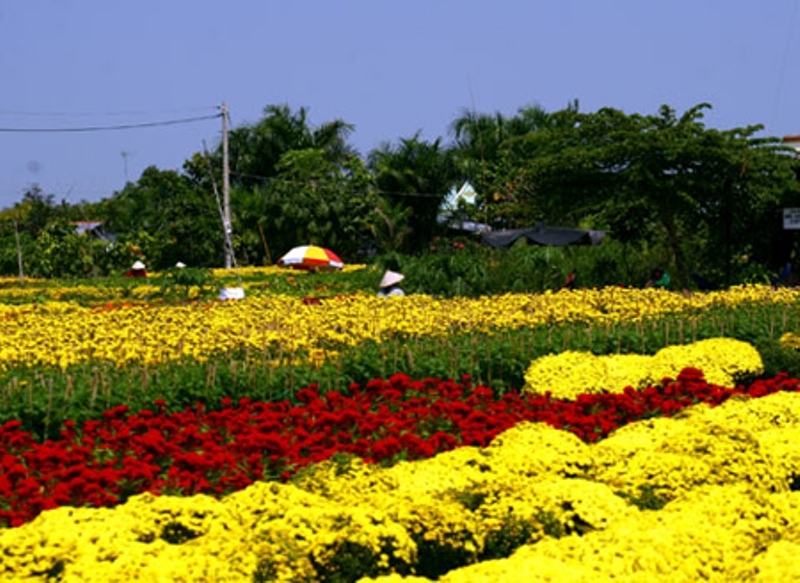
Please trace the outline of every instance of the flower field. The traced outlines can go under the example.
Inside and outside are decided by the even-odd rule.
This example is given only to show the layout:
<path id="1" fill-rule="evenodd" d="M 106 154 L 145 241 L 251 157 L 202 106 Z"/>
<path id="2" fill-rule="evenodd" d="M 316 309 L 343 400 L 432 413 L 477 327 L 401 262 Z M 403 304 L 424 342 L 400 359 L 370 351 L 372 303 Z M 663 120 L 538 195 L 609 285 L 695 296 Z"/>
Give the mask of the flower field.
<path id="1" fill-rule="evenodd" d="M 449 300 L 418 296 L 382 300 L 360 293 L 329 296 L 318 302 L 254 291 L 241 302 L 196 301 L 168 304 L 99 300 L 90 305 L 68 301 L 18 302 L 0 307 L 0 580 L 53 579 L 68 581 L 507 581 L 768 581 L 796 579 L 800 534 L 800 458 L 794 446 L 800 436 L 800 380 L 775 368 L 775 356 L 755 347 L 771 346 L 787 359 L 796 351 L 791 334 L 800 330 L 796 292 L 744 287 L 687 297 L 662 291 L 611 289 Z"/>
<path id="2" fill-rule="evenodd" d="M 257 295 L 243 302 L 210 302 L 181 305 L 159 305 L 105 302 L 89 307 L 70 302 L 50 302 L 0 306 L 0 370 L 23 365 L 65 368 L 85 362 L 108 362 L 120 367 L 130 363 L 153 365 L 187 359 L 207 359 L 213 355 L 238 349 L 287 357 L 300 353 L 347 347 L 370 341 L 381 342 L 391 338 L 444 337 L 465 332 L 495 334 L 501 331 L 573 323 L 590 325 L 600 332 L 609 326 L 650 322 L 667 315 L 685 316 L 687 338 L 697 316 L 721 307 L 753 306 L 792 307 L 797 304 L 796 292 L 787 289 L 775 290 L 766 286 L 747 286 L 728 291 L 686 296 L 661 291 L 609 288 L 538 295 L 519 294 L 475 299 L 438 300 L 425 296 L 401 297 L 390 302 L 362 294 L 332 297 L 313 305 L 287 295 Z M 797 319 L 796 313 L 784 313 L 784 318 Z"/>
<path id="3" fill-rule="evenodd" d="M 105 410 L 124 404 L 133 410 L 147 409 L 160 397 L 174 413 L 201 401 L 208 407 L 218 407 L 223 398 L 269 401 L 294 398 L 298 391 L 316 382 L 324 391 L 345 390 L 348 385 L 401 372 L 413 378 L 459 378 L 462 374 L 499 392 L 519 390 L 531 361 L 544 355 L 579 350 L 600 354 L 653 354 L 666 347 L 719 337 L 730 337 L 749 342 L 775 343 L 784 334 L 800 328 L 797 294 L 793 290 L 751 286 L 689 297 L 661 291 L 614 288 L 476 298 L 436 299 L 426 296 L 408 296 L 387 302 L 361 292 L 312 298 L 270 293 L 256 287 L 243 302 L 193 301 L 175 303 L 108 300 L 97 291 L 90 302 L 36 300 L 42 290 L 34 287 L 25 302 L 0 305 L 0 423 L 17 419 L 40 439 L 58 437 L 61 425 L 68 420 L 80 422 L 96 418 Z M 785 367 L 774 365 L 771 370 L 778 373 Z"/>

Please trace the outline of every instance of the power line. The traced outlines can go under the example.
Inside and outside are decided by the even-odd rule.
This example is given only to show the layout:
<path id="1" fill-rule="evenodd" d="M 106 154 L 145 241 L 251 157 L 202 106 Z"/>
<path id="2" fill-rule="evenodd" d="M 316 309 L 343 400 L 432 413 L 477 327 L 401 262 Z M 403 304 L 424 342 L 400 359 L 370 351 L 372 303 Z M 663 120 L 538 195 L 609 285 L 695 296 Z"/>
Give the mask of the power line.
<path id="1" fill-rule="evenodd" d="M 0 132 L 7 133 L 69 133 L 88 132 L 111 131 L 134 129 L 183 124 L 191 123 L 205 120 L 221 118 L 222 113 L 218 113 L 211 115 L 201 116 L 155 122 L 148 122 L 133 124 L 125 124 L 105 126 L 91 126 L 60 128 L 16 128 L 0 127 Z"/>
<path id="2" fill-rule="evenodd" d="M 13 116 L 17 117 L 21 116 L 40 117 L 94 117 L 105 116 L 109 117 L 116 116 L 151 116 L 171 114 L 171 115 L 186 114 L 220 109 L 219 106 L 203 106 L 197 107 L 168 108 L 155 110 L 133 110 L 111 111 L 65 111 L 55 110 L 49 111 L 45 109 L 34 110 L 0 109 L 0 116 Z"/>

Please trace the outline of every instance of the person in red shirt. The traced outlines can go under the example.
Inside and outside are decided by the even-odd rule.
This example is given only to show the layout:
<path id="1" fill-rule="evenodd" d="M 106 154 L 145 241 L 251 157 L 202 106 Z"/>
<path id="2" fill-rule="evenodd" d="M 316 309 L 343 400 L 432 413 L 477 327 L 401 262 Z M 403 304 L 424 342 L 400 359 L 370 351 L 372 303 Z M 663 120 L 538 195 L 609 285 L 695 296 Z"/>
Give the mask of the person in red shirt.
<path id="1" fill-rule="evenodd" d="M 146 267 L 144 263 L 137 260 L 126 273 L 126 277 L 135 277 L 146 278 L 147 276 Z"/>

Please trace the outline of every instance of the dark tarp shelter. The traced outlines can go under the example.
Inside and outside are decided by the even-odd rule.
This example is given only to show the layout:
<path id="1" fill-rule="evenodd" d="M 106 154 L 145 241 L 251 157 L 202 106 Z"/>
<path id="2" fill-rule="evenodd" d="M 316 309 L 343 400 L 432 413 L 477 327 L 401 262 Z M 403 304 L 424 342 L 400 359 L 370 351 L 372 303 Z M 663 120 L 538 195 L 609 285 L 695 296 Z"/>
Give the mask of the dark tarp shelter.
<path id="1" fill-rule="evenodd" d="M 589 230 L 550 226 L 540 223 L 533 227 L 495 231 L 483 232 L 481 236 L 481 243 L 496 248 L 508 248 L 521 238 L 525 238 L 529 243 L 546 246 L 583 245 L 597 245 L 605 238 L 606 231 Z"/>

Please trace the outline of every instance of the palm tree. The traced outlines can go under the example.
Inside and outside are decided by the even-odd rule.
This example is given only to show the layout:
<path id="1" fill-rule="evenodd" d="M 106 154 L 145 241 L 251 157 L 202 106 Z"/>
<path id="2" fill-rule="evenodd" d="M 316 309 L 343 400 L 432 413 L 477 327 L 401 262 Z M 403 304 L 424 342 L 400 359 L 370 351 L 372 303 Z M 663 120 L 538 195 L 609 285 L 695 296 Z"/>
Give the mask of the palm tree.
<path id="1" fill-rule="evenodd" d="M 549 113 L 540 106 L 535 104 L 520 108 L 515 116 L 508 118 L 501 113 L 487 114 L 466 110 L 450 124 L 450 131 L 454 138 L 453 149 L 464 179 L 470 180 L 481 191 L 488 191 L 491 169 L 499 162 L 504 150 L 513 142 L 524 138 L 532 134 L 564 124 L 572 123 L 570 113 L 578 113 L 578 102 L 576 100 L 569 103 L 565 109 L 555 113 Z"/>
<path id="2" fill-rule="evenodd" d="M 388 201 L 383 210 L 392 209 L 391 214 L 401 219 L 407 218 L 411 236 L 403 236 L 408 252 L 427 248 L 429 242 L 438 230 L 437 215 L 442 202 L 456 181 L 456 174 L 451 153 L 442 145 L 441 138 L 430 142 L 421 139 L 419 132 L 410 138 L 402 138 L 397 145 L 385 143 L 368 155 L 368 166 L 374 176 L 379 195 Z M 396 227 L 398 234 L 405 231 L 399 223 Z M 403 207 L 411 209 L 408 213 L 397 212 Z"/>
<path id="3" fill-rule="evenodd" d="M 476 189 L 486 222 L 501 221 L 497 224 L 508 224 L 509 206 L 516 211 L 517 203 L 514 193 L 519 181 L 515 170 L 524 160 L 536 155 L 539 140 L 546 132 L 573 125 L 578 111 L 578 101 L 572 101 L 562 110 L 551 114 L 538 105 L 531 105 L 520 108 L 515 116 L 507 117 L 500 113 L 487 114 L 466 110 L 450 124 L 450 131 L 453 137 L 453 157 L 463 180 L 469 180 Z"/>
<path id="4" fill-rule="evenodd" d="M 277 165 L 283 155 L 291 151 L 309 149 L 319 149 L 325 152 L 326 159 L 337 164 L 355 154 L 355 150 L 347 143 L 347 139 L 354 129 L 353 125 L 340 120 L 327 122 L 315 128 L 311 127 L 308 120 L 308 110 L 303 106 L 294 113 L 288 105 L 268 105 L 264 111 L 264 118 L 255 125 L 244 126 L 232 130 L 229 137 L 230 156 L 232 180 L 237 184 L 248 186 L 263 184 L 277 174 Z"/>

